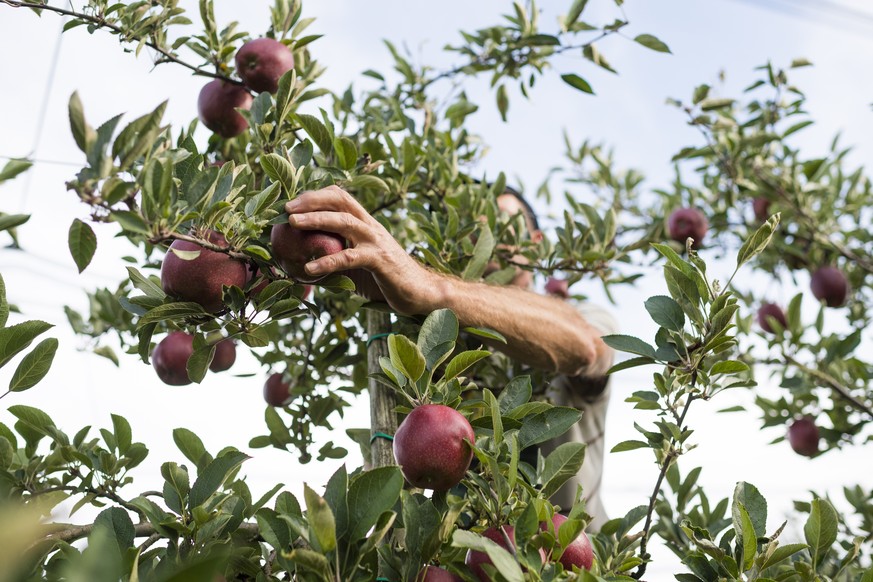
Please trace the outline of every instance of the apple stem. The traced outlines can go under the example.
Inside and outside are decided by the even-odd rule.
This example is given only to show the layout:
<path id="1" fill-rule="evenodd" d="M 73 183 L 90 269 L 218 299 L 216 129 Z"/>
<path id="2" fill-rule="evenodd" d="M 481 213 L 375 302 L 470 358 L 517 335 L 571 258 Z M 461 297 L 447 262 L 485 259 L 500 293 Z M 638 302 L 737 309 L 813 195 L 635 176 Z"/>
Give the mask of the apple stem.
<path id="1" fill-rule="evenodd" d="M 820 380 L 826 384 L 857 409 L 864 412 L 873 419 L 873 409 L 853 396 L 845 386 L 828 374 L 822 371 L 808 367 L 798 361 L 790 355 L 786 354 L 784 356 L 787 363 L 795 366 L 801 371 L 814 377 Z"/>

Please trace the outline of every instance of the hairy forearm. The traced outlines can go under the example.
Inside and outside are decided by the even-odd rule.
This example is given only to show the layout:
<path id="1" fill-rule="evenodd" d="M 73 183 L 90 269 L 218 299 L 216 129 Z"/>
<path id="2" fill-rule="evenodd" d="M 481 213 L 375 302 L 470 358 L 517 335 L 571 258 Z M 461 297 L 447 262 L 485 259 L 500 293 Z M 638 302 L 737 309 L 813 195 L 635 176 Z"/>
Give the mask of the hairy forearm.
<path id="1" fill-rule="evenodd" d="M 494 344 L 501 352 L 532 367 L 573 376 L 602 376 L 611 364 L 612 352 L 600 338 L 601 333 L 588 323 L 574 307 L 560 300 L 515 287 L 495 286 L 435 274 L 432 280 L 432 291 L 417 310 L 424 313 L 440 308 L 451 308 L 457 315 L 462 325 L 493 329 L 507 338 L 507 344 Z"/>

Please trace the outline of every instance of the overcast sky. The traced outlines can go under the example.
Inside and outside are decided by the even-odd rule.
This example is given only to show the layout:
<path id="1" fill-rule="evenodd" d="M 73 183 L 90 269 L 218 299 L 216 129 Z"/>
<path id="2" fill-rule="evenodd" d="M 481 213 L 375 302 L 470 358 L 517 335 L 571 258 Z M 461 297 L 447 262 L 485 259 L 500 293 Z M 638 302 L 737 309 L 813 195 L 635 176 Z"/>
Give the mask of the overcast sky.
<path id="1" fill-rule="evenodd" d="M 85 425 L 108 426 L 110 413 L 123 414 L 132 422 L 134 437 L 151 445 L 152 454 L 138 473 L 133 492 L 153 488 L 161 482 L 157 468 L 166 460 L 184 461 L 172 443 L 171 429 L 184 425 L 198 433 L 212 453 L 229 444 L 245 447 L 249 438 L 263 432 L 262 373 L 251 358 L 240 357 L 232 372 L 258 374 L 253 378 L 210 375 L 201 386 L 170 388 L 134 357 L 124 357 L 120 369 L 100 357 L 76 350 L 83 343 L 69 331 L 61 306 L 85 307 L 84 289 L 114 285 L 125 277 L 123 257 L 131 248 L 112 239 L 113 227 L 97 226 L 99 245 L 93 264 L 79 276 L 65 245 L 71 219 L 87 217 L 87 211 L 64 186 L 84 160 L 70 136 L 65 103 L 77 89 L 93 126 L 123 111 L 128 121 L 169 99 L 165 120 L 178 127 L 196 117 L 196 97 L 204 81 L 173 65 L 153 68 L 145 50 L 139 59 L 122 51 L 114 37 L 77 28 L 58 39 L 62 18 L 0 6 L 0 113 L 0 156 L 26 156 L 57 163 L 39 163 L 28 175 L 0 187 L 0 210 L 34 214 L 20 234 L 23 251 L 0 250 L 0 268 L 12 301 L 30 318 L 49 320 L 62 343 L 51 374 L 33 391 L 4 398 L 0 422 L 13 423 L 5 408 L 18 403 L 40 406 L 70 433 Z M 808 96 L 808 109 L 816 123 L 797 138 L 809 154 L 823 153 L 837 131 L 855 148 L 850 162 L 863 165 L 871 154 L 873 84 L 869 75 L 873 33 L 873 10 L 862 1 L 628 0 L 624 9 L 631 22 L 626 35 L 655 34 L 672 48 L 672 56 L 651 52 L 625 38 L 610 38 L 598 47 L 620 74 L 612 76 L 578 57 L 559 59 L 553 73 L 538 81 L 529 102 L 513 91 L 508 124 L 500 122 L 485 82 L 471 82 L 466 88 L 470 99 L 483 105 L 470 124 L 492 147 L 478 171 L 492 175 L 505 170 L 512 181 L 533 190 L 563 157 L 563 131 L 577 144 L 585 139 L 614 146 L 619 164 L 643 170 L 649 189 L 665 185 L 671 178 L 670 157 L 683 146 L 697 143 L 697 133 L 685 125 L 681 112 L 664 104 L 668 97 L 687 99 L 695 86 L 706 81 L 724 96 L 735 96 L 756 78 L 755 67 L 769 61 L 781 67 L 801 56 L 817 65 L 791 72 L 792 79 Z M 310 48 L 327 70 L 322 83 L 339 92 L 352 80 L 359 89 L 374 81 L 359 76 L 364 69 L 389 70 L 392 62 L 380 39 L 406 44 L 418 60 L 446 68 L 457 61 L 440 48 L 458 41 L 457 28 L 470 30 L 497 22 L 497 15 L 512 10 L 509 2 L 448 0 L 440 3 L 308 1 L 303 15 L 317 18 L 310 31 L 326 35 Z M 786 443 L 765 447 L 780 431 L 761 431 L 754 414 L 714 414 L 717 409 L 752 401 L 753 392 L 739 392 L 693 408 L 689 421 L 700 446 L 681 462 L 683 472 L 703 464 L 702 482 L 713 499 L 728 496 L 739 479 L 754 483 L 772 503 L 768 531 L 777 529 L 791 501 L 811 489 L 838 491 L 843 484 L 873 483 L 860 447 L 810 461 L 792 454 Z M 657 472 L 648 452 L 631 452 L 609 456 L 604 489 L 607 508 L 614 517 L 647 500 Z M 260 493 L 279 480 L 298 493 L 304 480 L 319 489 L 337 464 L 299 466 L 293 455 L 259 449 L 243 468 L 254 490 Z M 616 376 L 606 446 L 637 436 L 631 422 L 651 423 L 651 416 L 633 412 L 622 398 L 634 390 L 648 388 L 650 371 L 633 371 Z M 655 330 L 642 308 L 644 298 L 664 291 L 655 278 L 646 289 L 620 291 L 618 316 L 624 332 L 650 340 Z M 268 2 L 217 2 L 219 23 L 235 19 L 255 36 L 268 26 Z M 618 15 L 612 2 L 592 0 L 584 18 L 593 22 L 608 22 Z M 598 96 L 585 95 L 564 85 L 558 74 L 576 73 L 589 80 Z M 367 407 L 363 400 L 337 427 L 367 427 Z M 552 30 L 558 12 L 550 8 L 542 16 L 544 32 Z M 671 572 L 669 555 L 660 563 L 651 574 Z M 60 41 L 57 69 L 50 80 L 50 64 Z M 793 296 L 792 288 L 776 288 L 777 299 Z M 0 372 L 0 385 L 6 385 L 13 369 Z M 560 7 L 570 2 L 552 0 L 540 4 Z M 202 127 L 196 135 L 202 145 L 208 136 Z M 360 458 L 353 453 L 346 462 L 357 467 Z M 719 72 L 727 74 L 724 86 L 718 85 Z M 558 212 L 537 203 L 541 213 Z"/>

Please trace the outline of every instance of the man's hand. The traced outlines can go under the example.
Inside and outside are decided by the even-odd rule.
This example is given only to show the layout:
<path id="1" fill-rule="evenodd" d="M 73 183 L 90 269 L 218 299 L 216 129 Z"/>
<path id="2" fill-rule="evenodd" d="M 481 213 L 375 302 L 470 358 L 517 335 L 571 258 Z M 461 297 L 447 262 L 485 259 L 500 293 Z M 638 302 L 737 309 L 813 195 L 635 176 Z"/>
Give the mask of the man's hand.
<path id="1" fill-rule="evenodd" d="M 306 273 L 315 276 L 351 271 L 350 275 L 369 300 L 383 299 L 397 312 L 408 315 L 426 313 L 434 309 L 435 295 L 434 274 L 408 255 L 391 234 L 348 193 L 335 185 L 320 190 L 304 192 L 285 205 L 291 227 L 303 230 L 321 230 L 336 233 L 348 241 L 348 249 L 310 262 L 305 267 Z M 379 290 L 367 289 L 366 273 L 354 272 L 359 269 L 370 272 Z"/>
<path id="2" fill-rule="evenodd" d="M 307 230 L 321 230 L 336 233 L 348 241 L 348 249 L 312 261 L 304 267 L 308 275 L 319 276 L 361 269 L 371 274 L 385 299 L 394 310 L 407 315 L 428 313 L 442 307 L 454 311 L 462 325 L 494 329 L 506 338 L 507 344 L 492 344 L 496 349 L 532 367 L 573 376 L 602 376 L 611 364 L 613 352 L 600 339 L 600 333 L 590 325 L 577 309 L 557 299 L 512 286 L 504 287 L 463 280 L 428 270 L 408 254 L 385 228 L 377 221 L 350 195 L 335 185 L 316 191 L 306 191 L 285 205 L 291 227 Z"/>

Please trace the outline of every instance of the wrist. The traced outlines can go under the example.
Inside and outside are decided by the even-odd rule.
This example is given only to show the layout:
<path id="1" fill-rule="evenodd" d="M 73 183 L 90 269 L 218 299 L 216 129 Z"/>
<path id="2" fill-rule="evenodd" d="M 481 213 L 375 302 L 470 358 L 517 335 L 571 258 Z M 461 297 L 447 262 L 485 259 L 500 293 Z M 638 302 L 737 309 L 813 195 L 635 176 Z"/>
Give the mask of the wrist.
<path id="1" fill-rule="evenodd" d="M 414 294 L 415 298 L 415 311 L 419 314 L 425 315 L 439 309 L 449 307 L 452 284 L 450 277 L 427 268 L 421 265 L 420 270 L 421 270 L 418 287 L 419 291 Z"/>

